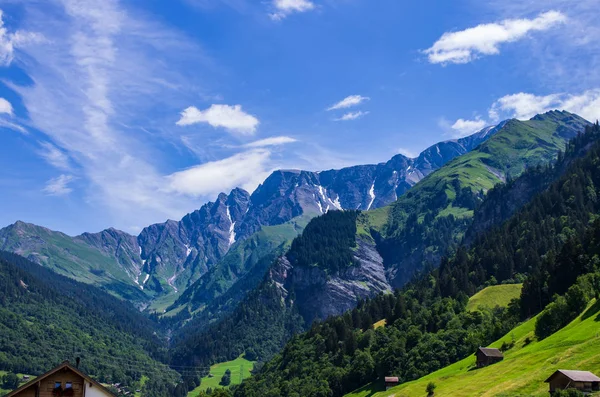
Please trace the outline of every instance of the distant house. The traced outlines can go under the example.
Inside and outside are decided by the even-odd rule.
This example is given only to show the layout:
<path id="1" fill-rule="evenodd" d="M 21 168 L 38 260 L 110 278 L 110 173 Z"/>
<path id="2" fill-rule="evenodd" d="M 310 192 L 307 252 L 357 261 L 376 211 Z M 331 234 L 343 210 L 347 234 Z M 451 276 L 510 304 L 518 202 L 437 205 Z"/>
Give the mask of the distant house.
<path id="1" fill-rule="evenodd" d="M 385 384 L 386 390 L 399 385 L 400 384 L 399 379 L 398 377 L 385 377 Z"/>
<path id="2" fill-rule="evenodd" d="M 498 349 L 494 348 L 489 348 L 479 347 L 476 353 L 476 359 L 477 367 L 480 368 L 490 365 L 503 360 L 504 357 L 502 352 Z"/>
<path id="3" fill-rule="evenodd" d="M 60 396 L 83 397 L 114 397 L 116 396 L 103 386 L 71 365 L 67 360 L 60 365 L 42 375 L 32 380 L 15 390 L 4 396 L 7 397 L 47 397 Z"/>
<path id="4" fill-rule="evenodd" d="M 545 382 L 550 384 L 550 392 L 551 396 L 556 390 L 563 390 L 573 388 L 585 392 L 593 392 L 600 391 L 600 378 L 592 373 L 587 371 L 567 370 L 558 370 L 552 374 Z"/>

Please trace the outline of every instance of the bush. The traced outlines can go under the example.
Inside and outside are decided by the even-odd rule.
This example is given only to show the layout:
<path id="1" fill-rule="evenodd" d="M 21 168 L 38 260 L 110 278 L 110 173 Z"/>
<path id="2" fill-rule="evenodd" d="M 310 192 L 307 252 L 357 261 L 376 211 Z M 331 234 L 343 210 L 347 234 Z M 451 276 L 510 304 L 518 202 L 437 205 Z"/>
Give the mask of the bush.
<path id="1" fill-rule="evenodd" d="M 428 396 L 433 396 L 436 388 L 436 386 L 434 382 L 430 382 L 427 384 L 426 391 L 428 394 Z"/>
<path id="2" fill-rule="evenodd" d="M 230 369 L 227 369 L 224 375 L 223 375 L 219 384 L 222 386 L 229 386 L 231 383 L 231 373 Z"/>
<path id="3" fill-rule="evenodd" d="M 8 373 L 2 377 L 2 386 L 4 389 L 11 390 L 18 388 L 20 382 L 18 377 L 16 374 L 12 373 Z"/>
<path id="4" fill-rule="evenodd" d="M 557 390 L 553 393 L 552 397 L 582 397 L 585 395 L 584 394 L 576 389 L 569 389 L 565 390 Z"/>

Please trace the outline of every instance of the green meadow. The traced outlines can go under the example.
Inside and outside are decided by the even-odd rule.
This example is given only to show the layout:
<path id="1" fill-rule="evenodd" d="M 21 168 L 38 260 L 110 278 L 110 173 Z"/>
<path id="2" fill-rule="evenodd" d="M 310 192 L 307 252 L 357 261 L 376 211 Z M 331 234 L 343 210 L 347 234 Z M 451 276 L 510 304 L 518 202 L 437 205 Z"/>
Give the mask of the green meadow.
<path id="1" fill-rule="evenodd" d="M 417 380 L 400 385 L 387 391 L 382 391 L 382 385 L 373 383 L 345 396 L 349 397 L 425 397 L 427 384 L 432 381 L 436 386 L 435 397 L 456 396 L 466 397 L 473 396 L 498 396 L 502 397 L 529 396 L 548 396 L 548 385 L 544 382 L 556 369 L 566 369 L 587 370 L 597 374 L 600 373 L 600 302 L 593 301 L 585 312 L 568 325 L 544 340 L 537 341 L 534 334 L 535 317 L 521 324 L 490 346 L 500 348 L 504 342 L 516 341 L 514 347 L 505 352 L 505 357 L 503 361 L 485 368 L 476 369 L 474 355 Z"/>

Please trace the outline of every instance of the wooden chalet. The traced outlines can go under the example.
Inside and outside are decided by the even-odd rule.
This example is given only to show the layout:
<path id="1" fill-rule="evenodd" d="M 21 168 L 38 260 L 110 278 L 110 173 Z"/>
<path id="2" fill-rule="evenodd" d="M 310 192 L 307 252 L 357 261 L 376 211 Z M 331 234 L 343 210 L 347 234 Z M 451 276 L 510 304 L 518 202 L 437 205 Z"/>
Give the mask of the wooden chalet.
<path id="1" fill-rule="evenodd" d="M 494 348 L 489 348 L 479 347 L 476 353 L 476 363 L 478 368 L 480 368 L 502 361 L 504 357 L 502 352 L 498 349 Z"/>
<path id="2" fill-rule="evenodd" d="M 399 379 L 398 377 L 385 377 L 385 389 L 387 390 L 400 384 Z"/>
<path id="3" fill-rule="evenodd" d="M 544 382 L 549 383 L 550 389 L 549 391 L 552 396 L 555 391 L 569 389 L 573 388 L 585 393 L 588 393 L 600 391 L 600 378 L 589 371 L 567 370 L 557 370 Z"/>
<path id="4" fill-rule="evenodd" d="M 4 396 L 6 397 L 105 397 L 114 397 L 116 396 L 103 386 L 65 361 L 60 365 L 44 374 L 37 377 L 13 391 Z"/>

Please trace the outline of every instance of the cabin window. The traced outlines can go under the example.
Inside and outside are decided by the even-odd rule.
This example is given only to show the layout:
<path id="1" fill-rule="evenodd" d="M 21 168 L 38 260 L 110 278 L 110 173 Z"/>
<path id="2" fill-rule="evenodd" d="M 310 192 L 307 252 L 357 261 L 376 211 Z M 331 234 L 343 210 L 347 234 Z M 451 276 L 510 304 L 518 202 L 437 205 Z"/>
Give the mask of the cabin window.
<path id="1" fill-rule="evenodd" d="M 72 387 L 72 382 L 66 382 L 66 384 L 65 388 L 67 389 L 71 389 Z"/>
<path id="2" fill-rule="evenodd" d="M 55 388 L 60 388 L 62 387 L 62 383 L 59 381 L 55 381 L 54 389 Z"/>

